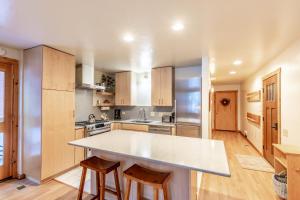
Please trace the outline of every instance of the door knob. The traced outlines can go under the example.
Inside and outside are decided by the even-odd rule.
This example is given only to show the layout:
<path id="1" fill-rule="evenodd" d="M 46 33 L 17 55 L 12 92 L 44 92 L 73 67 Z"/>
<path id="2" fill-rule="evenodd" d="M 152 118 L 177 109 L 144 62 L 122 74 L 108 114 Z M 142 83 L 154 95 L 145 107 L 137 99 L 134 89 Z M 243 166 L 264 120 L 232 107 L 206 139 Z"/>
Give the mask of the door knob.
<path id="1" fill-rule="evenodd" d="M 278 123 L 273 123 L 275 124 L 272 124 L 271 128 L 276 129 L 274 130 L 278 130 Z"/>

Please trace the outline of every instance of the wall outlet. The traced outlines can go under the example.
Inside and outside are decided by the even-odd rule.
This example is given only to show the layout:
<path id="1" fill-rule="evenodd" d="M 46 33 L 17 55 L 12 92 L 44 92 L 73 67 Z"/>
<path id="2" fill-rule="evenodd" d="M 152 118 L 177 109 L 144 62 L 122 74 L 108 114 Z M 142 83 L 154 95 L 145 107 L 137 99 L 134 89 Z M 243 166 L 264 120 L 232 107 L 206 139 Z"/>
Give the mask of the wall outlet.
<path id="1" fill-rule="evenodd" d="M 282 132 L 283 136 L 288 137 L 288 130 L 287 129 L 283 129 Z"/>
<path id="2" fill-rule="evenodd" d="M 150 116 L 153 117 L 155 117 L 155 112 L 150 112 Z"/>
<path id="3" fill-rule="evenodd" d="M 123 111 L 122 110 L 122 115 L 125 115 L 127 113 Z"/>
<path id="4" fill-rule="evenodd" d="M 159 112 L 159 117 L 161 117 L 165 114 L 163 112 Z"/>

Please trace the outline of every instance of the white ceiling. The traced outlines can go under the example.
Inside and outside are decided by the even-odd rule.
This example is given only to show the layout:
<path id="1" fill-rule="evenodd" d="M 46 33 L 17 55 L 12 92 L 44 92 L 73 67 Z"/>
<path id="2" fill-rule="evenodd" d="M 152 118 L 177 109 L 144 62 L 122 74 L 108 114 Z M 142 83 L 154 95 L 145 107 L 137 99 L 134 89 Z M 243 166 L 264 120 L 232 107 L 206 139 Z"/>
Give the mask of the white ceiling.
<path id="1" fill-rule="evenodd" d="M 207 55 L 215 60 L 216 66 L 216 82 L 223 83 L 240 81 L 253 72 L 285 48 L 292 42 L 300 36 L 300 0 L 146 0 L 58 0 L 0 0 L 0 43 L 9 46 L 19 48 L 27 48 L 41 44 L 49 45 L 76 55 L 78 63 L 94 61 L 97 68 L 111 71 L 126 70 L 145 71 L 152 67 L 170 65 L 178 66 L 195 64 L 199 63 L 200 58 Z M 172 23 L 177 20 L 184 22 L 185 28 L 182 32 L 172 32 L 171 27 Z M 131 32 L 135 37 L 135 41 L 129 44 L 122 41 L 123 33 Z M 236 58 L 243 59 L 243 64 L 238 67 L 231 65 Z M 237 74 L 229 76 L 228 72 L 233 69 L 237 70 Z"/>

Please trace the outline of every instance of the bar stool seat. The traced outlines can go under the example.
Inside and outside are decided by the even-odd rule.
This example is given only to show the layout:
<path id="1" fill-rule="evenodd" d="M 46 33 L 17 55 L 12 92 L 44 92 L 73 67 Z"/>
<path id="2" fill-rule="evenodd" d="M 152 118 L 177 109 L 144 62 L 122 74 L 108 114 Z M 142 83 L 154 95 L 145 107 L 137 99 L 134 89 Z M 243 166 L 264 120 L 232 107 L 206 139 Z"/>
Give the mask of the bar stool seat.
<path id="1" fill-rule="evenodd" d="M 96 174 L 97 194 L 93 199 L 99 198 L 100 200 L 104 200 L 105 196 L 105 191 L 109 192 L 117 196 L 118 200 L 121 200 L 121 194 L 118 176 L 118 172 L 117 169 L 120 165 L 120 162 L 116 162 L 108 161 L 94 156 L 92 157 L 80 162 L 80 166 L 84 167 L 83 168 L 80 185 L 77 200 L 81 200 L 83 192 L 86 174 L 87 169 L 95 170 Z M 115 181 L 116 191 L 110 189 L 105 187 L 106 174 L 111 173 L 109 172 L 114 171 L 114 177 Z"/>
<path id="2" fill-rule="evenodd" d="M 160 172 L 148 169 L 140 166 L 136 164 L 124 171 L 124 175 L 127 179 L 126 187 L 125 200 L 129 200 L 130 193 L 131 181 L 133 180 L 137 182 L 137 196 L 138 200 L 142 199 L 142 184 L 147 185 L 149 185 L 153 187 L 154 195 L 154 200 L 158 200 L 158 191 L 159 189 L 163 189 L 164 196 L 164 200 L 168 200 L 168 183 L 170 176 L 171 173 L 167 172 Z"/>

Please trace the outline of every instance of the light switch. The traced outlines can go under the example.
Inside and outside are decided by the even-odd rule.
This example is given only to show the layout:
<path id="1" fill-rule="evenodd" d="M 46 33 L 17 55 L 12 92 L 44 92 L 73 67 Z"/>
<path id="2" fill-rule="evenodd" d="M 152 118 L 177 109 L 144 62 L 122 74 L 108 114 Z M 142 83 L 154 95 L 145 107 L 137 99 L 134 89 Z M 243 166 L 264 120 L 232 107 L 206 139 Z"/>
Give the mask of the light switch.
<path id="1" fill-rule="evenodd" d="M 283 129 L 282 134 L 284 135 L 282 136 L 288 137 L 288 130 L 287 129 Z"/>
<path id="2" fill-rule="evenodd" d="M 151 112 L 150 115 L 151 117 L 155 117 L 155 112 Z"/>
<path id="3" fill-rule="evenodd" d="M 122 115 L 125 115 L 127 113 L 123 111 L 122 110 Z"/>

